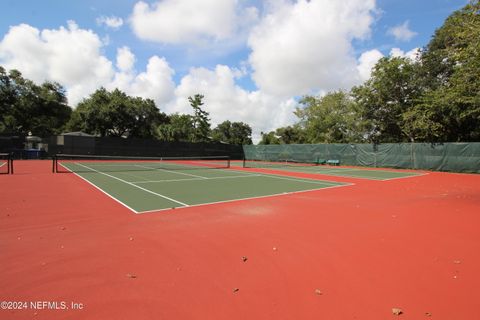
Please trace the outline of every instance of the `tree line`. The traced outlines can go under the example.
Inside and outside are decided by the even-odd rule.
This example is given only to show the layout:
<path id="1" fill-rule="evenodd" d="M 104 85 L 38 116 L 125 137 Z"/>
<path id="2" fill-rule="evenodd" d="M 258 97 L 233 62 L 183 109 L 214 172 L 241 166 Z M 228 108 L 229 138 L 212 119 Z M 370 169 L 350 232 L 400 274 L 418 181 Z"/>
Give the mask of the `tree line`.
<path id="1" fill-rule="evenodd" d="M 199 94 L 188 98 L 192 109 L 192 115 L 175 113 L 168 115 L 160 111 L 153 100 L 130 96 L 117 89 L 111 91 L 101 88 L 97 90 L 87 98 L 81 101 L 75 109 L 68 106 L 64 88 L 58 83 L 48 82 L 38 85 L 32 81 L 24 78 L 20 72 L 16 70 L 7 71 L 0 65 L 0 134 L 11 134 L 47 136 L 60 134 L 64 132 L 79 131 L 98 136 L 129 137 L 152 139 L 159 139 L 165 141 L 208 142 L 219 142 L 233 144 L 251 144 L 252 129 L 249 125 L 242 122 L 225 121 L 212 129 L 208 112 L 202 109 L 204 96 Z"/>
<path id="2" fill-rule="evenodd" d="M 370 79 L 361 85 L 352 88 L 349 92 L 341 91 L 330 92 L 323 96 L 306 96 L 301 99 L 299 107 L 294 111 L 299 121 L 294 125 L 280 128 L 270 132 L 262 132 L 261 144 L 298 143 L 344 143 L 421 142 L 437 142 L 480 141 L 480 1 L 475 0 L 449 16 L 441 27 L 437 29 L 428 45 L 420 51 L 416 60 L 402 57 L 384 57 L 374 66 Z"/>
<path id="3" fill-rule="evenodd" d="M 373 68 L 370 79 L 348 91 L 334 91 L 322 96 L 304 96 L 295 111 L 298 121 L 293 125 L 262 133 L 261 144 L 320 143 L 444 142 L 465 141 L 480 141 L 480 0 L 472 0 L 468 5 L 450 15 L 442 26 L 436 30 L 427 46 L 420 50 L 416 60 L 403 57 L 383 57 Z M 198 94 L 188 98 L 193 114 L 166 114 L 160 111 L 153 100 L 130 96 L 117 89 L 111 91 L 101 88 L 79 103 L 75 110 L 68 106 L 64 88 L 56 82 L 45 82 L 39 85 L 25 78 L 16 70 L 7 71 L 0 65 L 0 134 L 14 134 L 46 136 L 58 134 L 68 131 L 79 131 L 100 136 L 152 138 L 168 141 L 180 141 L 197 142 L 217 141 L 233 144 L 251 144 L 252 128 L 246 123 L 225 121 L 212 129 L 208 112 L 203 109 L 205 96 Z"/>

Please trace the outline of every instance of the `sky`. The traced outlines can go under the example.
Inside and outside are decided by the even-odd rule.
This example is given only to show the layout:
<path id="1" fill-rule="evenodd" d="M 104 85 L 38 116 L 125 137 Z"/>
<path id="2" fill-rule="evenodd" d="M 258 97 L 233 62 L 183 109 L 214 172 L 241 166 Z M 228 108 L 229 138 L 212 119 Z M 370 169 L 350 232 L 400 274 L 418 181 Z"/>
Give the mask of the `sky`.
<path id="1" fill-rule="evenodd" d="M 198 93 L 204 95 L 204 109 L 209 112 L 213 127 L 226 120 L 245 122 L 253 128 L 253 141 L 258 141 L 261 133 L 297 122 L 294 112 L 300 98 L 305 95 L 321 95 L 334 90 L 347 90 L 369 79 L 372 66 L 383 56 L 405 56 L 414 59 L 418 49 L 427 45 L 434 32 L 451 13 L 467 4 L 467 0 L 190 0 L 68 0 L 0 0 L 0 65 L 8 70 L 17 69 L 27 78 L 39 83 L 53 81 L 60 83 L 65 89 L 69 104 L 74 107 L 101 86 L 111 90 L 118 88 L 130 95 L 153 99 L 161 111 L 167 113 L 192 113 L 187 98 Z"/>

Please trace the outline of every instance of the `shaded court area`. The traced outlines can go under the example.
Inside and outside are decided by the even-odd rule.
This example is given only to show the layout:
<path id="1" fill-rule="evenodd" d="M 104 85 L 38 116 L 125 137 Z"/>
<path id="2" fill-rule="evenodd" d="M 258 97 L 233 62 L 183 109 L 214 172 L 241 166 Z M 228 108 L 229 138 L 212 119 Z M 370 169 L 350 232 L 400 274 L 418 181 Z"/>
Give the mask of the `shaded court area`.
<path id="1" fill-rule="evenodd" d="M 0 176 L 0 296 L 2 300 L 23 301 L 52 301 L 82 304 L 83 309 L 0 310 L 0 319 L 370 319 L 474 319 L 478 312 L 478 300 L 475 293 L 480 287 L 480 238 L 478 231 L 480 224 L 480 177 L 476 175 L 431 172 L 426 175 L 388 181 L 353 179 L 354 185 L 238 201 L 137 215 L 74 174 L 52 174 L 50 161 L 16 161 L 16 174 Z M 400 317 L 393 315 L 392 308 L 402 309 Z M 284 177 L 301 177 L 294 172 Z M 343 183 L 349 177 L 341 177 Z M 238 170 L 250 174 L 249 170 Z"/>

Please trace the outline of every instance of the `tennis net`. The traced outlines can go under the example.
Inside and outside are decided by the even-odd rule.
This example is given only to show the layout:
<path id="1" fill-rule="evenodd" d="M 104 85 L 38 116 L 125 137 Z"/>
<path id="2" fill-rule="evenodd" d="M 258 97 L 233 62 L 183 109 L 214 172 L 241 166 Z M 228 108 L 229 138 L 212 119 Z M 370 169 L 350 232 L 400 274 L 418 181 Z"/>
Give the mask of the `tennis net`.
<path id="1" fill-rule="evenodd" d="M 0 174 L 12 174 L 13 172 L 13 160 L 10 153 L 0 153 Z"/>
<path id="2" fill-rule="evenodd" d="M 243 164 L 243 168 L 272 168 L 295 167 L 300 167 L 315 166 L 320 165 L 318 161 L 313 162 L 291 159 L 281 159 L 273 161 L 263 160 L 250 160 L 244 159 Z"/>
<path id="3" fill-rule="evenodd" d="M 117 156 L 72 155 L 64 154 L 58 154 L 53 157 L 52 171 L 57 173 L 72 172 L 111 172 L 134 171 L 169 170 L 213 169 L 224 169 L 230 167 L 230 160 L 229 156 L 213 156 L 191 157 L 139 157 Z"/>

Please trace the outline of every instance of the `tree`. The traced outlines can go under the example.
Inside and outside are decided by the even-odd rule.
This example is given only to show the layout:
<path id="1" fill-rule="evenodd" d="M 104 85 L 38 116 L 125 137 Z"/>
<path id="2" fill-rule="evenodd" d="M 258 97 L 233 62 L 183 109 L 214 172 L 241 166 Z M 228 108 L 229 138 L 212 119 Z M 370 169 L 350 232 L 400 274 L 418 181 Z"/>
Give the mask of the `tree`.
<path id="1" fill-rule="evenodd" d="M 134 126 L 130 129 L 129 136 L 133 137 L 144 138 L 152 138 L 156 136 L 156 129 L 160 124 L 168 121 L 168 117 L 165 113 L 159 112 L 159 110 L 152 99 L 143 99 L 139 97 L 131 98 L 134 106 L 134 115 L 135 119 Z"/>
<path id="2" fill-rule="evenodd" d="M 231 122 L 227 120 L 221 123 L 215 128 L 212 131 L 212 140 L 226 143 L 230 144 L 243 145 L 252 144 L 251 133 L 252 135 L 252 130 L 250 126 L 242 122 Z"/>
<path id="3" fill-rule="evenodd" d="M 72 109 L 67 105 L 67 101 L 63 87 L 57 83 L 51 82 L 44 82 L 41 86 L 37 86 L 34 90 L 35 94 L 35 107 L 34 105 L 35 112 L 29 115 L 32 117 L 30 130 L 33 135 L 44 136 L 49 136 L 55 134 L 59 134 L 63 132 L 72 113 Z"/>
<path id="4" fill-rule="evenodd" d="M 104 88 L 100 88 L 88 98 L 79 103 L 73 114 L 68 126 L 69 130 L 80 130 L 92 134 L 103 136 L 110 136 L 119 137 L 126 136 L 130 137 L 149 138 L 154 136 L 158 125 L 166 120 L 166 115 L 160 112 L 151 99 L 145 99 L 138 97 L 130 97 L 123 92 L 117 89 L 111 92 L 108 91 Z"/>
<path id="5" fill-rule="evenodd" d="M 30 134 L 44 136 L 60 133 L 64 128 L 71 114 L 71 108 L 67 105 L 67 101 L 63 87 L 59 83 L 48 82 L 38 85 L 27 79 L 23 78 L 22 74 L 16 70 L 12 70 L 7 74 L 6 70 L 0 66 L 0 132 L 4 132 L 12 134 Z"/>
<path id="6" fill-rule="evenodd" d="M 433 142 L 446 141 L 444 137 L 446 129 L 442 122 L 442 117 L 446 116 L 443 115 L 426 104 L 420 103 L 407 111 L 402 115 L 404 124 L 403 129 L 409 136 L 413 137 L 412 140 L 414 141 Z M 422 97 L 423 101 L 425 101 L 426 97 Z"/>
<path id="7" fill-rule="evenodd" d="M 352 89 L 352 94 L 359 108 L 359 113 L 363 119 L 368 120 L 366 136 L 368 140 L 375 143 L 386 142 L 391 142 L 414 141 L 415 137 L 410 134 L 411 132 L 404 130 L 404 121 L 403 114 L 408 111 L 417 103 L 423 92 L 423 88 L 419 79 L 418 67 L 418 63 L 408 58 L 398 57 L 384 57 L 377 62 L 372 72 L 371 78 L 362 85 Z"/>
<path id="8" fill-rule="evenodd" d="M 239 145 L 247 145 L 252 144 L 252 140 L 251 136 L 252 134 L 252 129 L 248 124 L 241 122 L 233 122 L 232 125 L 231 129 L 232 133 L 232 140 L 228 143 Z"/>
<path id="9" fill-rule="evenodd" d="M 14 82 L 4 68 L 0 66 L 0 132 L 15 132 L 15 119 L 13 114 L 19 98 L 17 93 L 15 90 L 15 84 Z M 11 73 L 15 71 L 12 70 Z"/>
<path id="10" fill-rule="evenodd" d="M 348 94 L 342 91 L 338 91 L 329 93 L 322 97 L 306 96 L 300 100 L 301 106 L 296 109 L 295 114 L 300 120 L 300 124 L 304 129 L 304 137 L 302 141 L 310 143 L 344 143 L 361 142 L 363 138 L 363 130 L 364 123 L 355 103 Z M 296 135 L 302 136 L 300 132 Z"/>
<path id="11" fill-rule="evenodd" d="M 450 15 L 442 26 L 435 33 L 428 45 L 423 50 L 421 58 L 423 80 L 426 91 L 421 101 L 415 109 L 405 117 L 410 126 L 415 128 L 420 135 L 435 141 L 480 141 L 480 2 L 476 0 Z"/>
<path id="12" fill-rule="evenodd" d="M 276 136 L 274 131 L 271 131 L 267 133 L 261 132 L 262 139 L 261 140 L 259 143 L 260 145 L 279 144 L 280 144 L 280 141 L 278 137 Z"/>
<path id="13" fill-rule="evenodd" d="M 18 99 L 17 95 L 14 88 L 12 81 L 4 68 L 0 65 L 0 132 L 6 132 L 11 130 L 13 120 L 12 113 L 14 109 Z"/>
<path id="14" fill-rule="evenodd" d="M 279 138 L 279 142 L 282 144 L 301 144 L 306 142 L 306 133 L 304 129 L 298 124 L 294 124 L 296 125 L 278 128 L 276 129 L 275 134 Z"/>
<path id="15" fill-rule="evenodd" d="M 193 118 L 194 133 L 193 135 L 192 142 L 205 142 L 210 141 L 211 125 L 210 125 L 209 113 L 201 109 L 201 106 L 204 104 L 202 100 L 203 100 L 204 96 L 197 93 L 194 97 L 189 97 L 188 99 L 192 108 L 194 113 Z"/>
<path id="16" fill-rule="evenodd" d="M 160 140 L 167 141 L 179 141 L 190 142 L 194 134 L 194 129 L 193 120 L 192 116 L 183 114 L 176 113 L 171 115 L 167 117 L 167 121 L 157 127 L 157 136 Z"/>

